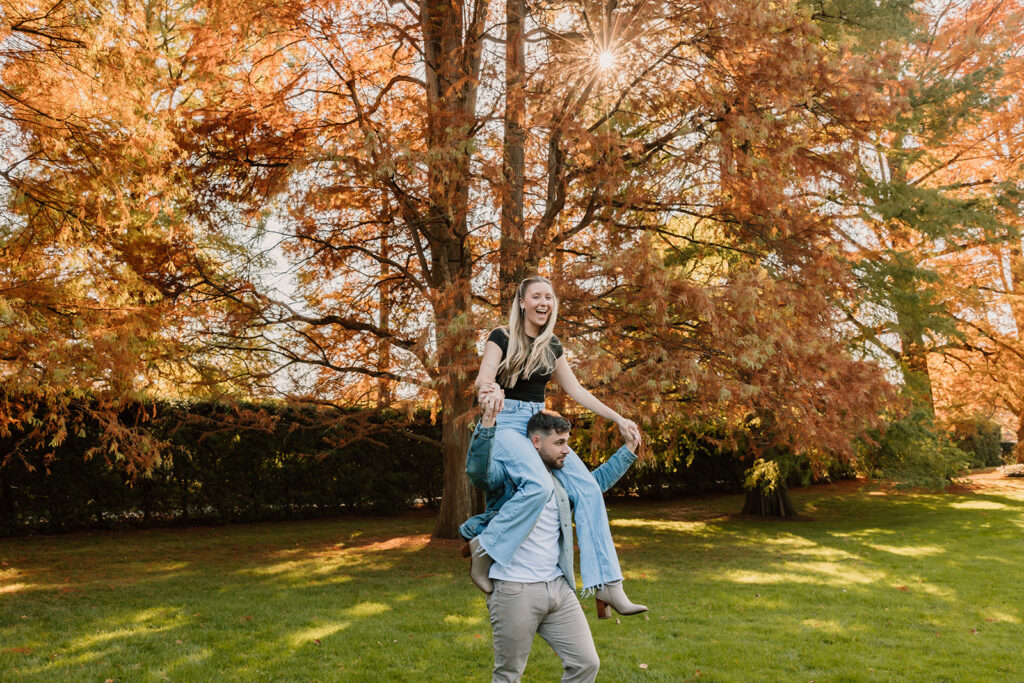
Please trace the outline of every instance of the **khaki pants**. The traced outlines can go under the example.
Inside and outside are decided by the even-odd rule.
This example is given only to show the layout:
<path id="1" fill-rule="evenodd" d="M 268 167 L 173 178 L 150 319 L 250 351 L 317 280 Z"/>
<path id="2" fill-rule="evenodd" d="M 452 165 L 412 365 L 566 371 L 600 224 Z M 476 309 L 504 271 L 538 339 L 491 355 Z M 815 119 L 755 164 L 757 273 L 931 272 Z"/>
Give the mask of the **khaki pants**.
<path id="1" fill-rule="evenodd" d="M 523 583 L 494 580 L 494 590 L 487 600 L 493 632 L 494 658 L 493 681 L 502 683 L 519 681 L 526 666 L 535 635 L 539 633 L 561 659 L 564 670 L 562 682 L 590 682 L 596 679 L 600 663 L 589 627 L 577 597 L 562 577 L 549 582 Z"/>

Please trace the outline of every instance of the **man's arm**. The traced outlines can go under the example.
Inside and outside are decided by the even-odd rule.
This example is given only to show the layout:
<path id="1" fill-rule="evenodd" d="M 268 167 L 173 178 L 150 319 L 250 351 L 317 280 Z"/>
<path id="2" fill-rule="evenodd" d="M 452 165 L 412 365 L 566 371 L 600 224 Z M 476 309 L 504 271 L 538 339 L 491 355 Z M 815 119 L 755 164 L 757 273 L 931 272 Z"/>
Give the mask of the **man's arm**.
<path id="1" fill-rule="evenodd" d="M 640 437 L 630 439 L 611 456 L 611 458 L 593 471 L 591 473 L 603 491 L 607 491 L 621 478 L 637 458 L 636 454 L 640 448 Z"/>
<path id="2" fill-rule="evenodd" d="M 503 486 L 506 478 L 503 466 L 491 458 L 491 453 L 496 425 L 496 416 L 499 411 L 500 398 L 495 396 L 483 400 L 484 415 L 475 428 L 467 455 L 466 473 L 471 483 L 475 486 L 487 492 L 493 491 Z"/>

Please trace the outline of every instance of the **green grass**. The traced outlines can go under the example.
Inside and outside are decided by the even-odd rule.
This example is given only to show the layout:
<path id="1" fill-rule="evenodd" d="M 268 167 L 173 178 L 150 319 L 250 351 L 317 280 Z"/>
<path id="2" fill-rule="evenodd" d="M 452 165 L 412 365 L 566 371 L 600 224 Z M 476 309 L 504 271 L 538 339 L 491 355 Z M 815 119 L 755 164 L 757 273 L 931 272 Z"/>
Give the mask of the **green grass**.
<path id="1" fill-rule="evenodd" d="M 862 486 L 819 487 L 793 493 L 801 521 L 759 521 L 730 516 L 742 503 L 738 496 L 725 496 L 661 504 L 612 504 L 610 513 L 630 596 L 652 607 L 648 616 L 596 621 L 592 600 L 584 603 L 602 661 L 601 679 L 609 681 L 1024 681 L 1021 579 L 1024 574 L 1024 482 L 983 476 L 973 490 L 941 494 L 896 494 Z M 431 518 L 415 515 L 398 518 L 354 518 L 324 521 L 7 539 L 0 543 L 0 680 L 300 680 L 409 681 L 488 680 L 491 662 L 490 628 L 483 596 L 473 588 L 456 542 L 430 540 Z M 556 681 L 561 667 L 549 648 L 538 638 L 526 675 L 527 680 Z"/>

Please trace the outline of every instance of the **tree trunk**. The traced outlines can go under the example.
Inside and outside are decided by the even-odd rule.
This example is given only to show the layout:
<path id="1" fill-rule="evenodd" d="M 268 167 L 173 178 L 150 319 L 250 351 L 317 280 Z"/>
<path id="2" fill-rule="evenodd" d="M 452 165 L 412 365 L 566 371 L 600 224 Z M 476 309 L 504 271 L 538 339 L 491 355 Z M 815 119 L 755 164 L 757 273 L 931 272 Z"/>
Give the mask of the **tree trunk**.
<path id="1" fill-rule="evenodd" d="M 923 340 L 923 335 L 915 339 L 910 339 L 901 335 L 903 347 L 900 357 L 905 383 L 905 392 L 914 404 L 930 416 L 934 417 L 934 398 L 931 378 L 927 361 L 928 350 Z"/>
<path id="2" fill-rule="evenodd" d="M 429 279 L 435 323 L 436 365 L 430 370 L 442 408 L 444 487 L 434 537 L 458 538 L 458 526 L 473 512 L 475 496 L 464 472 L 469 436 L 468 425 L 472 404 L 471 374 L 478 364 L 471 316 L 473 260 L 469 248 L 468 217 L 471 157 L 468 142 L 472 139 L 487 1 L 476 2 L 467 27 L 464 3 L 445 0 L 429 0 L 420 4 L 420 17 L 423 34 L 427 99 L 427 142 L 432 153 L 428 170 L 427 204 L 420 230 L 429 248 Z"/>
<path id="3" fill-rule="evenodd" d="M 1010 299 L 1010 308 L 1015 322 L 1018 341 L 1024 340 L 1024 244 L 1018 243 L 1017 248 L 1009 250 L 1010 270 L 1011 279 L 1009 289 L 1011 293 Z M 1015 412 L 1018 418 L 1017 443 L 1014 450 L 1015 462 L 1019 464 L 1024 464 L 1024 406 L 1018 400 L 1014 402 Z"/>
<path id="4" fill-rule="evenodd" d="M 443 469 L 444 483 L 441 504 L 433 535 L 438 538 L 459 538 L 458 528 L 474 511 L 478 496 L 465 474 L 466 456 L 471 434 L 461 416 L 472 410 L 472 397 L 463 391 L 456 391 L 442 399 L 444 410 L 442 414 Z"/>
<path id="5" fill-rule="evenodd" d="M 901 270 L 892 284 L 895 292 L 901 290 L 916 295 L 908 298 L 894 298 L 890 300 L 896 316 L 900 342 L 899 364 L 905 383 L 905 393 L 917 408 L 934 418 L 934 402 L 932 384 L 927 362 L 929 350 L 926 340 L 926 330 L 920 320 L 920 311 L 915 310 L 916 301 L 922 292 L 917 276 Z M 898 254 L 914 254 L 916 249 L 914 230 L 898 219 L 888 224 L 889 246 Z M 888 154 L 886 158 L 891 182 L 896 186 L 909 184 L 907 167 L 900 156 Z"/>
<path id="6" fill-rule="evenodd" d="M 786 518 L 796 516 L 796 511 L 785 483 L 780 482 L 772 492 L 768 493 L 758 489 L 747 492 L 744 505 L 742 510 L 742 514 L 766 517 L 777 517 Z"/>
<path id="7" fill-rule="evenodd" d="M 508 0 L 506 4 L 507 20 L 505 58 L 506 99 L 504 121 L 503 172 L 502 177 L 499 257 L 499 305 L 501 311 L 507 311 L 512 304 L 513 286 L 526 276 L 528 259 L 525 250 L 524 204 L 526 120 L 525 74 L 525 41 L 524 26 L 526 15 L 525 0 Z"/>
<path id="8" fill-rule="evenodd" d="M 472 372 L 478 362 L 475 351 L 475 331 L 465 323 L 465 313 L 469 305 L 470 289 L 468 279 L 453 285 L 439 295 L 436 306 L 438 362 L 437 389 L 442 406 L 442 442 L 444 485 L 439 513 L 433 535 L 438 538 L 458 538 L 458 528 L 473 512 L 479 498 L 465 474 L 466 455 L 471 434 L 468 428 L 473 407 Z"/>
<path id="9" fill-rule="evenodd" d="M 382 257 L 380 265 L 378 327 L 385 335 L 389 330 L 392 304 L 390 292 L 391 286 L 389 279 L 391 275 L 390 268 L 386 260 L 390 258 L 389 247 L 389 232 L 386 228 L 380 238 L 380 252 Z M 390 406 L 392 401 L 392 393 L 391 382 L 382 375 L 391 371 L 391 343 L 383 336 L 378 342 L 377 354 L 378 372 L 382 373 L 377 386 L 376 404 L 378 408 L 386 408 Z"/>
<path id="10" fill-rule="evenodd" d="M 1017 443 L 1014 450 L 1014 454 L 1016 459 L 1016 463 L 1020 464 L 1024 464 L 1024 411 L 1018 416 L 1019 424 L 1017 432 Z"/>

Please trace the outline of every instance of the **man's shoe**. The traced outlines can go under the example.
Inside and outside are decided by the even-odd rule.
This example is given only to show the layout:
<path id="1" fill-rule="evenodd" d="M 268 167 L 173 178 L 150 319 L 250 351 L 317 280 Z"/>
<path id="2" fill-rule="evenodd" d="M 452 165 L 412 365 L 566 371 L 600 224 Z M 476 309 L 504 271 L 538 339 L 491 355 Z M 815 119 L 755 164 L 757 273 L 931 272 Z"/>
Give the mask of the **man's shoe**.
<path id="1" fill-rule="evenodd" d="M 469 543 L 470 554 L 471 558 L 470 571 L 471 578 L 475 585 L 486 594 L 493 593 L 493 584 L 489 576 L 489 569 L 493 562 L 492 558 L 486 554 L 484 550 L 480 545 L 478 538 L 474 537 Z"/>
<path id="2" fill-rule="evenodd" d="M 621 615 L 633 615 L 648 611 L 647 606 L 632 603 L 623 591 L 622 580 L 605 584 L 595 592 L 598 619 L 606 619 L 611 617 L 609 607 L 613 608 Z"/>

